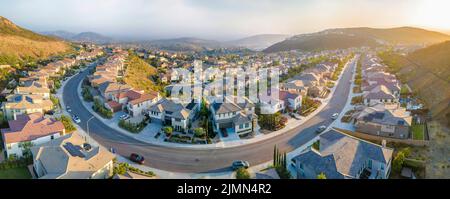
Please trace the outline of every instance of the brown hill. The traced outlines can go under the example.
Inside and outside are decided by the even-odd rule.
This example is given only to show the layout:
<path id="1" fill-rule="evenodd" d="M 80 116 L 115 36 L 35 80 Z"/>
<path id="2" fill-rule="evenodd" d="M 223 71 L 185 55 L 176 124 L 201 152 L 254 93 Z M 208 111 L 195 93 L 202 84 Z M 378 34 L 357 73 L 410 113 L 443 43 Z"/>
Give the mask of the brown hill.
<path id="1" fill-rule="evenodd" d="M 67 43 L 55 38 L 41 35 L 20 27 L 15 24 L 9 20 L 5 18 L 0 16 L 0 64 L 11 64 L 13 65 L 19 63 L 24 60 L 31 59 L 43 59 L 53 55 L 69 51 L 73 48 Z"/>
<path id="2" fill-rule="evenodd" d="M 396 72 L 402 81 L 407 83 L 420 97 L 430 109 L 434 116 L 441 116 L 450 113 L 450 41 L 430 46 L 416 51 L 408 55 L 409 56 L 389 55 L 385 54 L 381 56 L 387 65 L 393 66 L 393 72 Z"/>

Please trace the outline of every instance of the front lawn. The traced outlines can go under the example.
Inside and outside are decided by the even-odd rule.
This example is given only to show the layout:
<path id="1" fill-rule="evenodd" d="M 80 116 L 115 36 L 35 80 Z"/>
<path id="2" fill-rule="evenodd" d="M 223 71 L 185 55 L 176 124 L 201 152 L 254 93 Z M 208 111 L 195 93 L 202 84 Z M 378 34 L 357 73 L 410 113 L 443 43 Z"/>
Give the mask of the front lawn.
<path id="1" fill-rule="evenodd" d="M 4 169 L 0 170 L 0 179 L 30 179 L 32 178 L 27 167 L 18 167 L 20 168 Z"/>
<path id="2" fill-rule="evenodd" d="M 422 124 L 414 124 L 416 125 L 412 125 L 411 129 L 413 138 L 415 140 L 424 140 L 424 136 L 425 126 Z"/>

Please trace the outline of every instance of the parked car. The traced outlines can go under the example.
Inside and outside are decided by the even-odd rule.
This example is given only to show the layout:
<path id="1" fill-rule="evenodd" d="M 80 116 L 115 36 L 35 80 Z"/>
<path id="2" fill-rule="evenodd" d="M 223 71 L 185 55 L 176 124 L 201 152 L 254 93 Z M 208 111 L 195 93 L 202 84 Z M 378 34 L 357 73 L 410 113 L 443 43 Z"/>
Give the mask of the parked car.
<path id="1" fill-rule="evenodd" d="M 339 115 L 338 113 L 334 113 L 331 117 L 333 120 L 337 119 Z"/>
<path id="2" fill-rule="evenodd" d="M 237 160 L 238 161 L 234 161 L 232 164 L 232 169 L 235 170 L 239 169 L 240 168 L 244 168 L 246 169 L 250 167 L 250 165 L 247 161 Z"/>
<path id="3" fill-rule="evenodd" d="M 130 117 L 130 115 L 126 114 L 123 115 L 122 116 L 121 114 L 120 119 L 125 120 L 129 119 Z"/>
<path id="4" fill-rule="evenodd" d="M 325 131 L 325 130 L 327 127 L 323 125 L 321 127 L 320 125 L 316 131 L 316 133 L 320 133 L 324 131 Z"/>
<path id="5" fill-rule="evenodd" d="M 134 153 L 133 152 L 130 156 L 129 160 L 130 158 L 130 160 L 139 164 L 144 164 L 145 159 L 144 158 L 144 157 L 138 154 Z"/>
<path id="6" fill-rule="evenodd" d="M 77 123 L 81 123 L 81 121 L 77 115 L 73 115 L 72 118 L 75 122 L 75 123 L 79 124 Z"/>
<path id="7" fill-rule="evenodd" d="M 70 106 L 66 106 L 66 108 L 67 112 L 71 112 L 72 111 Z"/>
<path id="8" fill-rule="evenodd" d="M 116 150 L 115 149 L 111 147 L 110 150 L 111 153 L 115 154 L 116 152 Z"/>

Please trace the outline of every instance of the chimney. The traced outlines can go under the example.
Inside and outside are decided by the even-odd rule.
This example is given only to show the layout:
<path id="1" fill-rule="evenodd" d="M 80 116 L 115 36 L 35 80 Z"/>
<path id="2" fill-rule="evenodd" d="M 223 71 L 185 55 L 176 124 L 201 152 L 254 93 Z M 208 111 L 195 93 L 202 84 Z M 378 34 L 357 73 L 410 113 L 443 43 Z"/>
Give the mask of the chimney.
<path id="1" fill-rule="evenodd" d="M 387 143 L 385 139 L 383 139 L 381 144 L 383 148 L 386 148 L 386 145 Z"/>

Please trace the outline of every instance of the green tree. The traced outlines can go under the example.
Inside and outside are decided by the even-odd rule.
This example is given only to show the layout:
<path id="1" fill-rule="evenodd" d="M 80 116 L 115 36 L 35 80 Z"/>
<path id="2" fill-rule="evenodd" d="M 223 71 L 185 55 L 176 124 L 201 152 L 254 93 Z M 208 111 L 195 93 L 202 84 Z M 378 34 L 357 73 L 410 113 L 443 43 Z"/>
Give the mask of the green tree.
<path id="1" fill-rule="evenodd" d="M 405 156 L 404 152 L 400 151 L 401 152 L 398 152 L 393 161 L 392 165 L 392 169 L 396 172 L 400 172 L 403 166 L 405 158 Z"/>

